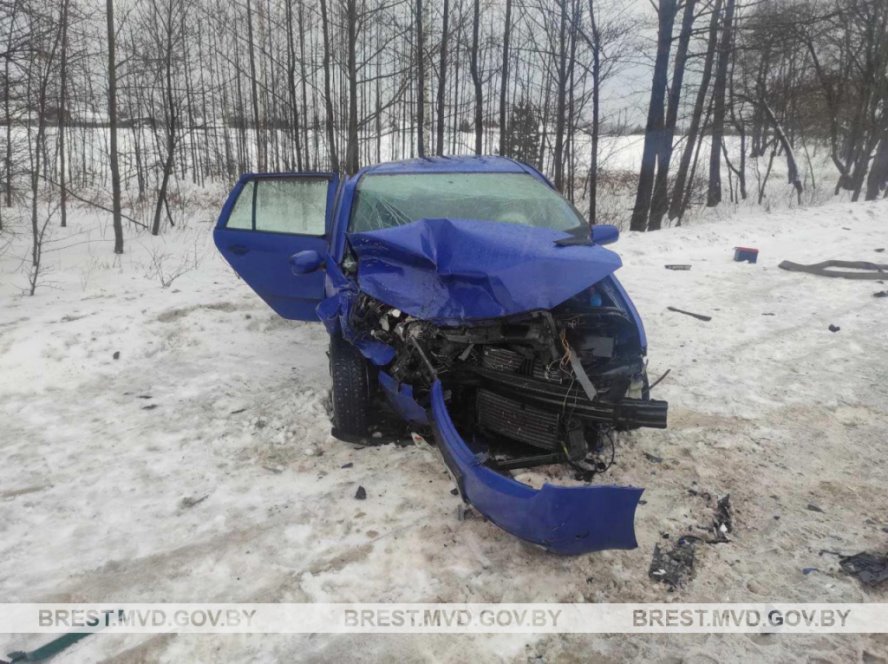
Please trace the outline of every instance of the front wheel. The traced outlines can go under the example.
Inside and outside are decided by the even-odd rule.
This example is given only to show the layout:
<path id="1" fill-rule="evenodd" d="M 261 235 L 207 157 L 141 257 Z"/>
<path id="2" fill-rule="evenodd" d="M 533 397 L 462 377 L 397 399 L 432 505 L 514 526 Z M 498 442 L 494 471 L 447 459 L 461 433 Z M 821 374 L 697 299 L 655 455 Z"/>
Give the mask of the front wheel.
<path id="1" fill-rule="evenodd" d="M 350 439 L 367 436 L 370 417 L 370 385 L 367 361 L 355 347 L 339 336 L 332 336 L 330 343 L 330 367 L 332 382 L 333 435 L 340 438 Z"/>

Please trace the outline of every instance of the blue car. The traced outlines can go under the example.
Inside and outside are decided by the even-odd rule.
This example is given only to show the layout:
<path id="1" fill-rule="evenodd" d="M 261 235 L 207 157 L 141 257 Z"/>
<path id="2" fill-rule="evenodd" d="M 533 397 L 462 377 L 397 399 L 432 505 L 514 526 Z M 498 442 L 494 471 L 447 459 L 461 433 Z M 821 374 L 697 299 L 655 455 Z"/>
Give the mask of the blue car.
<path id="1" fill-rule="evenodd" d="M 613 462 L 615 433 L 640 427 L 666 428 L 667 403 L 651 399 L 645 367 L 647 340 L 638 313 L 614 273 L 622 264 L 618 255 L 602 246 L 617 240 L 618 229 L 605 225 L 590 226 L 535 168 L 503 157 L 434 157 L 369 166 L 347 179 L 334 173 L 246 174 L 240 178 L 224 206 L 214 232 L 216 246 L 234 269 L 273 310 L 286 319 L 322 322 L 330 336 L 333 435 L 351 441 L 367 439 L 383 402 L 409 424 L 411 430 L 433 438 L 463 498 L 490 521 L 519 538 L 564 555 L 635 546 L 634 515 L 643 489 L 590 483 Z M 512 478 L 516 469 L 567 463 L 585 483 L 536 489 Z"/>

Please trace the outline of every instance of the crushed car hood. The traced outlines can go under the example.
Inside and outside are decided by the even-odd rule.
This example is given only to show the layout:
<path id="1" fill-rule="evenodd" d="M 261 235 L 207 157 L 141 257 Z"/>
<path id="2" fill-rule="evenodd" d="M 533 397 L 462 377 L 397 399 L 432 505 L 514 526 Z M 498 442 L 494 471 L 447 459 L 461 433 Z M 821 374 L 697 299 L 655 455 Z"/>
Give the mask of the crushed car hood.
<path id="1" fill-rule="evenodd" d="M 358 259 L 358 285 L 365 293 L 414 317 L 444 325 L 508 316 L 538 309 L 550 309 L 603 279 L 622 266 L 618 255 L 600 246 L 592 245 L 558 246 L 554 241 L 570 237 L 564 231 L 482 220 L 440 218 L 419 220 L 400 226 L 348 235 L 350 243 Z"/>

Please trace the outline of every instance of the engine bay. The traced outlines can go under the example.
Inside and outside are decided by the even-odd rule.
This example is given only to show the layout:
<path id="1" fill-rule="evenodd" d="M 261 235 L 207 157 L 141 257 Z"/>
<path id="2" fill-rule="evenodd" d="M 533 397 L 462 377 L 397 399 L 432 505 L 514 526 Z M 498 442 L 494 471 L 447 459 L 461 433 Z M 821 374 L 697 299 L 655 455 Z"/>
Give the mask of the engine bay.
<path id="1" fill-rule="evenodd" d="M 596 284 L 551 310 L 532 311 L 525 314 L 458 326 L 441 326 L 408 315 L 365 294 L 360 294 L 350 314 L 351 329 L 395 349 L 394 360 L 379 369 L 379 381 L 391 398 L 403 401 L 395 386 L 409 385 L 411 398 L 425 409 L 433 381 L 440 380 L 447 396 L 449 410 L 461 435 L 485 454 L 492 469 L 507 470 L 566 462 L 588 475 L 606 470 L 613 460 L 615 433 L 640 427 L 666 428 L 667 403 L 650 399 L 643 349 L 635 323 L 618 304 L 619 299 L 605 283 Z"/>

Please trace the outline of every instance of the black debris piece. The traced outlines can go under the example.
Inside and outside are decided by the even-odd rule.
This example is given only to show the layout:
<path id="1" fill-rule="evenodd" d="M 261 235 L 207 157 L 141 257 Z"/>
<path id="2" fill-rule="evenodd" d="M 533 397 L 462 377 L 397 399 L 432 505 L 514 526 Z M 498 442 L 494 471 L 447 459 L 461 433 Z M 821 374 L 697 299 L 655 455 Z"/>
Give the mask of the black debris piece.
<path id="1" fill-rule="evenodd" d="M 341 464 L 341 469 L 346 469 L 354 467 L 352 462 L 349 462 L 342 465 Z"/>
<path id="2" fill-rule="evenodd" d="M 884 291 L 880 291 L 873 293 L 873 297 L 880 298 L 888 297 L 888 291 L 882 290 Z"/>
<path id="3" fill-rule="evenodd" d="M 181 499 L 179 506 L 181 509 L 185 509 L 193 507 L 199 504 L 208 498 L 209 493 L 199 497 L 188 496 Z"/>
<path id="4" fill-rule="evenodd" d="M 834 333 L 840 331 L 840 327 L 833 324 L 830 324 L 828 328 L 830 332 Z"/>
<path id="5" fill-rule="evenodd" d="M 789 271 L 800 272 L 827 277 L 866 280 L 876 280 L 884 278 L 888 268 L 888 264 L 879 264 L 863 261 L 851 261 L 829 260 L 818 263 L 807 265 L 799 264 L 789 261 L 782 261 L 777 267 Z M 829 268 L 846 268 L 846 270 L 835 270 Z"/>
<path id="6" fill-rule="evenodd" d="M 664 266 L 666 269 L 678 271 L 689 271 L 692 266 L 688 264 L 668 264 Z"/>
<path id="7" fill-rule="evenodd" d="M 668 585 L 670 592 L 684 585 L 692 577 L 695 560 L 695 540 L 690 538 L 680 538 L 671 549 L 661 548 L 659 544 L 655 545 L 654 551 L 649 571 L 649 577 L 654 580 Z"/>
<path id="8" fill-rule="evenodd" d="M 457 488 L 454 488 L 450 490 L 451 495 L 457 496 L 458 494 L 459 496 L 459 492 Z"/>
<path id="9" fill-rule="evenodd" d="M 644 452 L 643 454 L 647 460 L 653 463 L 660 463 L 664 460 L 662 458 L 656 455 L 648 453 L 649 452 Z"/>
<path id="10" fill-rule="evenodd" d="M 711 321 L 713 317 L 705 315 L 693 313 L 670 306 L 668 306 L 667 309 L 674 312 L 683 314 L 705 322 Z"/>
<path id="11" fill-rule="evenodd" d="M 858 578 L 863 585 L 874 587 L 888 580 L 888 555 L 863 552 L 851 556 L 842 557 L 839 562 L 842 569 L 847 573 Z"/>
<path id="12" fill-rule="evenodd" d="M 825 511 L 822 509 L 818 506 L 812 503 L 807 504 L 807 510 L 815 512 L 822 513 Z"/>
<path id="13" fill-rule="evenodd" d="M 112 356 L 114 360 L 118 360 L 120 357 L 120 351 L 115 351 Z"/>
<path id="14" fill-rule="evenodd" d="M 670 374 L 671 368 L 666 370 L 656 381 L 649 386 L 648 391 L 652 390 Z"/>
<path id="15" fill-rule="evenodd" d="M 876 248 L 874 251 L 878 253 L 884 252 L 885 250 L 885 248 Z"/>
<path id="16" fill-rule="evenodd" d="M 145 410 L 152 410 L 158 407 L 158 405 L 156 404 L 148 404 L 150 405 L 143 406 L 142 409 Z"/>
<path id="17" fill-rule="evenodd" d="M 19 651 L 12 652 L 8 654 L 10 664 L 15 664 L 19 662 L 34 662 L 47 660 L 84 638 L 90 635 L 92 632 L 76 632 L 65 634 L 34 650 L 29 652 Z"/>
<path id="18" fill-rule="evenodd" d="M 760 315 L 764 316 L 775 316 L 775 313 L 771 312 L 765 312 Z"/>
<path id="19" fill-rule="evenodd" d="M 365 500 L 367 496 L 366 490 L 363 486 L 359 486 L 357 490 L 355 495 L 355 499 L 360 500 Z"/>
<path id="20" fill-rule="evenodd" d="M 242 413 L 246 411 L 248 409 L 244 408 L 239 408 L 241 409 L 237 409 L 230 412 L 230 415 L 234 415 Z"/>
<path id="21" fill-rule="evenodd" d="M 733 531 L 733 513 L 729 493 L 723 497 L 718 499 L 715 518 L 713 525 L 715 533 L 715 537 L 712 543 L 725 542 L 729 542 L 727 535 Z"/>

